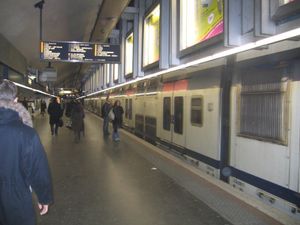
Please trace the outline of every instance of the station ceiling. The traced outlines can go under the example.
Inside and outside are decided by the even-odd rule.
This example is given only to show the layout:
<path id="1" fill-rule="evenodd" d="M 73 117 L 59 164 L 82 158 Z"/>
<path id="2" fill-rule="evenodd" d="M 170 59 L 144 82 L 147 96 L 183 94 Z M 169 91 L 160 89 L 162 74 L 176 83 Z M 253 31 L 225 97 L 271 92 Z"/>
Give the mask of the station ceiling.
<path id="1" fill-rule="evenodd" d="M 105 42 L 108 36 L 118 21 L 120 16 L 130 1 L 131 0 L 45 0 L 43 11 L 43 39 L 47 41 L 51 40 L 62 41 L 79 41 L 83 42 L 94 41 Z M 40 9 L 33 7 L 39 0 L 0 0 L 0 33 L 16 47 L 26 58 L 29 66 L 35 68 L 42 69 L 46 67 L 48 63 L 39 59 L 39 23 Z M 79 77 L 85 73 L 87 66 L 83 66 L 79 63 L 71 63 L 53 62 L 52 66 L 58 70 L 58 85 L 72 80 L 76 73 Z"/>

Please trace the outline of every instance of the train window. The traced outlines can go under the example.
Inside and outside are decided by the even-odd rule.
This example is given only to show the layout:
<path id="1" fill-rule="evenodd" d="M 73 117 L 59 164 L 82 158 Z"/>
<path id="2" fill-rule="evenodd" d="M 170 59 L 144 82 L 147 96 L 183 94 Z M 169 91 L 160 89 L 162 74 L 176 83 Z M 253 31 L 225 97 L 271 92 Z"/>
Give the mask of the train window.
<path id="1" fill-rule="evenodd" d="M 179 134 L 183 134 L 183 97 L 175 97 L 174 102 L 174 132 Z"/>
<path id="2" fill-rule="evenodd" d="M 209 1 L 187 0 L 180 0 L 180 18 L 180 44 L 179 48 L 182 50 L 202 42 L 223 33 L 223 1 Z"/>
<path id="3" fill-rule="evenodd" d="M 171 117 L 171 98 L 169 97 L 165 97 L 163 101 L 163 129 L 166 130 L 170 131 Z"/>
<path id="4" fill-rule="evenodd" d="M 149 12 L 149 14 L 145 17 L 144 21 L 144 25 L 143 38 L 144 36 L 143 45 L 143 65 L 144 67 L 148 65 L 152 64 L 158 61 L 159 59 L 160 51 L 159 53 L 160 27 L 160 5 L 158 4 L 153 10 Z"/>
<path id="5" fill-rule="evenodd" d="M 280 70 L 260 71 L 244 72 L 243 74 L 241 82 L 240 109 L 240 117 L 239 121 L 240 129 L 240 135 L 260 139 L 268 140 L 275 142 L 286 143 L 287 117 L 287 89 L 288 79 L 281 76 Z"/>
<path id="6" fill-rule="evenodd" d="M 203 98 L 201 97 L 192 97 L 191 102 L 191 124 L 194 126 L 202 126 L 203 124 Z"/>

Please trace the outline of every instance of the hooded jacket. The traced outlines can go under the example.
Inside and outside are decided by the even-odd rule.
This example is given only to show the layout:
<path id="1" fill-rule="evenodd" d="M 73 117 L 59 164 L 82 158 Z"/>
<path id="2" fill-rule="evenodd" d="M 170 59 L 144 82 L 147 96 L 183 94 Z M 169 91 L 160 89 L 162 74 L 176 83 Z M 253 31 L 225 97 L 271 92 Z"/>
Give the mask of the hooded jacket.
<path id="1" fill-rule="evenodd" d="M 53 201 L 51 179 L 46 155 L 37 133 L 32 127 L 32 123 L 31 118 L 27 110 L 21 104 L 1 100 L 0 103 L 0 224 L 11 225 L 35 225 L 35 214 L 32 201 L 32 195 L 29 187 L 36 193 L 39 203 L 44 204 L 48 204 Z"/>

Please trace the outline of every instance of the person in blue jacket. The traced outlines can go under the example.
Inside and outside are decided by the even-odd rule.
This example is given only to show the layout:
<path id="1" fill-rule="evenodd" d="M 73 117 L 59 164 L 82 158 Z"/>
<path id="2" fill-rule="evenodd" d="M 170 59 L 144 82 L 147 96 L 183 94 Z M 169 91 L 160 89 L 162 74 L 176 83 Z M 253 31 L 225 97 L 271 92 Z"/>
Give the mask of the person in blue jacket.
<path id="1" fill-rule="evenodd" d="M 37 133 L 32 127 L 32 121 L 29 113 L 22 104 L 16 102 L 17 88 L 13 83 L 7 80 L 3 80 L 0 84 L 0 225 L 36 225 L 35 212 L 32 197 L 32 190 L 36 194 L 41 215 L 47 214 L 48 210 L 49 204 L 53 202 L 51 178 L 46 155 L 43 147 Z"/>

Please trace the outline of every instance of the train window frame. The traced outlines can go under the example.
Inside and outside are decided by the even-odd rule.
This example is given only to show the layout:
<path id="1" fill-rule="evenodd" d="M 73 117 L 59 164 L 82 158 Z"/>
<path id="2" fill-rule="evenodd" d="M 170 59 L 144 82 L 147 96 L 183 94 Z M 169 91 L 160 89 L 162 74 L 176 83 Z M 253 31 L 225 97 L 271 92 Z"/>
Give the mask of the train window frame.
<path id="1" fill-rule="evenodd" d="M 133 67 L 134 59 L 133 61 L 134 55 L 134 33 L 132 28 L 127 34 L 125 38 L 125 51 L 124 74 L 126 75 L 124 75 L 126 79 L 133 77 Z M 132 37 L 132 49 L 130 49 L 131 51 L 130 50 L 131 55 L 127 55 L 129 54 L 128 49 L 128 40 L 130 37 L 131 35 Z M 128 65 L 128 63 L 131 64 L 131 70 L 129 71 L 126 69 Z"/>
<path id="2" fill-rule="evenodd" d="M 161 31 L 161 18 L 162 14 L 161 9 L 161 2 L 159 1 L 155 1 L 155 3 L 150 7 L 149 8 L 145 14 L 143 20 L 142 40 L 142 66 L 143 70 L 146 70 L 158 67 L 161 55 L 160 49 Z M 152 62 L 146 64 L 145 61 L 145 56 L 150 48 L 149 46 L 146 46 L 146 39 L 145 41 L 146 35 L 146 22 L 147 18 L 149 18 L 153 12 L 158 6 L 159 8 L 159 18 L 158 27 L 159 25 L 158 31 L 159 29 L 158 33 L 159 37 L 155 39 L 159 40 L 158 41 L 158 59 L 157 59 Z M 149 58 L 149 54 L 147 57 Z"/>
<path id="3" fill-rule="evenodd" d="M 222 32 L 216 35 L 205 40 L 203 40 L 196 42 L 191 45 L 187 46 L 187 43 L 185 47 L 181 48 L 182 42 L 182 35 L 188 36 L 189 35 L 184 32 L 182 32 L 183 15 L 182 14 L 182 1 L 186 1 L 184 0 L 177 0 L 177 17 L 179 18 L 177 24 L 177 37 L 178 35 L 177 42 L 177 57 L 181 58 L 197 51 L 222 41 L 224 40 L 224 23 L 225 19 L 224 10 L 224 1 L 221 2 L 223 2 L 222 7 L 222 14 L 223 28 Z"/>
<path id="4" fill-rule="evenodd" d="M 190 122 L 192 126 L 203 127 L 204 109 L 203 110 L 204 106 L 204 99 L 202 95 L 198 95 L 196 96 L 191 96 L 190 107 Z M 196 123 L 192 121 L 192 112 L 193 110 L 197 110 L 197 109 L 201 112 L 200 115 L 200 123 Z M 200 99 L 201 101 L 200 105 L 199 107 L 195 106 L 192 105 L 193 99 Z"/>
<path id="5" fill-rule="evenodd" d="M 281 106 L 281 120 L 276 122 L 281 125 L 281 131 L 280 129 L 281 134 L 280 138 L 263 136 L 258 134 L 251 134 L 241 131 L 241 121 L 245 122 L 245 118 L 241 116 L 243 112 L 242 107 L 242 97 L 243 93 L 242 88 L 242 84 L 240 83 L 237 88 L 238 93 L 237 104 L 238 109 L 237 124 L 238 127 L 237 132 L 237 136 L 252 139 L 278 144 L 286 146 L 288 145 L 288 141 L 289 119 L 289 113 L 290 109 L 289 108 L 290 82 L 288 76 L 285 76 L 280 83 L 280 89 L 271 91 L 269 90 L 261 90 L 256 92 L 254 91 L 244 92 L 244 94 L 257 95 L 255 96 L 262 95 L 260 96 L 274 94 L 272 95 L 280 94 L 280 98 L 281 100 L 279 105 Z M 251 120 L 254 121 L 253 117 Z M 254 72 L 256 71 L 251 70 Z"/>

